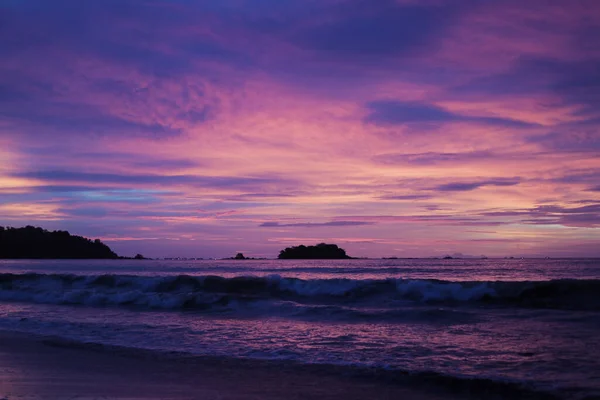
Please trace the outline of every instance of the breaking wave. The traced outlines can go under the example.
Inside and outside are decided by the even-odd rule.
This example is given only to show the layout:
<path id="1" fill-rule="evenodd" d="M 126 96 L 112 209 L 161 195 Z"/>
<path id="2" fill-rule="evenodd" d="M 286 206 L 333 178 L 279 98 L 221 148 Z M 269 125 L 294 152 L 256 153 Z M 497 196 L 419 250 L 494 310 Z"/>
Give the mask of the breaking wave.
<path id="1" fill-rule="evenodd" d="M 497 281 L 475 281 L 455 282 L 436 280 L 404 279 L 361 280 L 347 279 L 314 279 L 306 280 L 275 275 L 264 277 L 247 276 L 228 278 L 217 276 L 195 276 L 185 275 L 156 277 L 112 274 L 99 275 L 43 274 L 34 273 L 18 274 L 2 273 L 0 277 L 0 301 L 14 301 L 38 303 L 96 306 L 134 306 L 151 309 L 182 310 L 214 310 L 235 308 L 241 304 L 280 302 L 302 306 L 311 305 L 310 312 L 318 312 L 323 309 L 340 310 L 341 305 L 354 305 L 360 307 L 372 305 L 389 309 L 406 304 L 466 305 L 470 304 L 578 310 L 600 310 L 600 280 L 564 280 L 519 282 Z"/>

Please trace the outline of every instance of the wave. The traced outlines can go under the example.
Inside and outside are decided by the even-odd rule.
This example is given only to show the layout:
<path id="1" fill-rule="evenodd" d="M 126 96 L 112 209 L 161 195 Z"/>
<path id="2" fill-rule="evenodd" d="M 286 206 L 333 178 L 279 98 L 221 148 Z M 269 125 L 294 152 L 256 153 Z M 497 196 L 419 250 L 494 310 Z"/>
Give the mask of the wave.
<path id="1" fill-rule="evenodd" d="M 252 303 L 287 302 L 303 305 L 337 306 L 344 305 L 361 307 L 370 306 L 391 309 L 408 304 L 454 305 L 471 304 L 578 310 L 600 310 L 600 280 L 567 280 L 511 282 L 507 281 L 470 281 L 458 282 L 418 279 L 373 279 L 367 280 L 345 279 L 313 279 L 307 280 L 272 275 L 264 277 L 245 276 L 229 278 L 211 275 L 201 276 L 180 275 L 174 276 L 145 276 L 110 274 L 98 275 L 52 274 L 28 273 L 22 274 L 2 273 L 0 277 L 0 301 L 14 301 L 55 304 L 67 304 L 97 306 L 136 306 L 149 309 L 198 310 L 225 310 Z"/>

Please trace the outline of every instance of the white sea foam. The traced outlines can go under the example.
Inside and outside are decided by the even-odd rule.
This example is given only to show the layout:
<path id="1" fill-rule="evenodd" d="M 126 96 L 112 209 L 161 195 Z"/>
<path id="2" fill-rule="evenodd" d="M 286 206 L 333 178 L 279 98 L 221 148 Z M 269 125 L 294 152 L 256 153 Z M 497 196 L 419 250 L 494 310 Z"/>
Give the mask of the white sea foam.
<path id="1" fill-rule="evenodd" d="M 68 304 L 92 306 L 135 306 L 156 309 L 182 309 L 217 310 L 236 309 L 241 304 L 263 300 L 271 302 L 289 300 L 299 303 L 316 303 L 327 305 L 334 305 L 349 301 L 367 304 L 374 302 L 393 305 L 397 301 L 427 303 L 497 301 L 530 307 L 588 309 L 600 308 L 600 299 L 597 294 L 600 289 L 600 281 L 580 281 L 570 280 L 543 282 L 453 282 L 434 280 L 408 279 L 361 280 L 353 279 L 301 279 L 272 275 L 265 277 L 246 276 L 230 278 L 215 276 L 189 276 L 185 275 L 158 277 L 119 275 L 91 275 L 87 276 L 35 274 L 0 274 L 0 300 L 55 304 Z"/>

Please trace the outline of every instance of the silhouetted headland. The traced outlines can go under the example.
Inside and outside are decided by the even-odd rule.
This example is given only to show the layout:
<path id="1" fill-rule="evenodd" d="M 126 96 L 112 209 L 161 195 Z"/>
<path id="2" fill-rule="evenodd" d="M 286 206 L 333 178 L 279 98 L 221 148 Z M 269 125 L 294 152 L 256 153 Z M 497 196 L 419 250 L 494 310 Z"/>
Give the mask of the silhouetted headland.
<path id="1" fill-rule="evenodd" d="M 55 231 L 51 232 L 38 227 L 28 226 L 21 228 L 5 228 L 0 226 L 0 259 L 116 259 L 120 257 L 98 239 L 94 240 L 79 236 L 72 235 L 66 231 Z"/>
<path id="2" fill-rule="evenodd" d="M 345 250 L 334 244 L 321 243 L 313 246 L 304 246 L 304 245 L 289 247 L 281 251 L 278 257 L 280 259 L 348 259 L 353 258 L 347 255 Z"/>

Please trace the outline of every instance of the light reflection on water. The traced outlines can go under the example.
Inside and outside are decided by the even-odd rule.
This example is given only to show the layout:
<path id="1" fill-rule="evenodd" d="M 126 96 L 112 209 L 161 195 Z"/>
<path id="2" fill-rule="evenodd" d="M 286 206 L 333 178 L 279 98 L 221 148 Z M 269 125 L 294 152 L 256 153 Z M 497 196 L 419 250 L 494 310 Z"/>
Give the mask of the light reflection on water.
<path id="1" fill-rule="evenodd" d="M 566 279 L 600 279 L 600 259 L 457 259 L 451 260 L 429 259 L 405 259 L 387 260 L 374 259 L 370 260 L 208 260 L 182 261 L 146 260 L 0 260 L 0 272 L 81 273 L 111 273 L 145 275 L 175 275 L 179 274 L 198 275 L 212 274 L 227 277 L 246 275 L 264 276 L 274 274 L 305 279 L 345 278 L 352 279 L 377 279 L 394 278 L 417 279 L 436 279 L 454 281 L 512 281 Z"/>
<path id="2" fill-rule="evenodd" d="M 103 308 L 89 309 L 81 307 L 13 304 L 0 306 L 0 328 L 56 335 L 72 339 L 116 345 L 171 351 L 182 351 L 197 354 L 276 359 L 288 359 L 314 363 L 336 363 L 386 367 L 414 371 L 434 371 L 449 374 L 531 381 L 548 388 L 555 383 L 563 386 L 594 387 L 595 371 L 600 370 L 600 354 L 596 339 L 600 328 L 600 320 L 597 314 L 569 311 L 570 324 L 565 323 L 557 311 L 533 310 L 471 310 L 477 317 L 477 322 L 465 324 L 413 323 L 355 323 L 312 320 L 296 320 L 274 317 L 256 319 L 231 316 L 207 316 L 192 312 L 140 312 L 132 310 Z"/>

